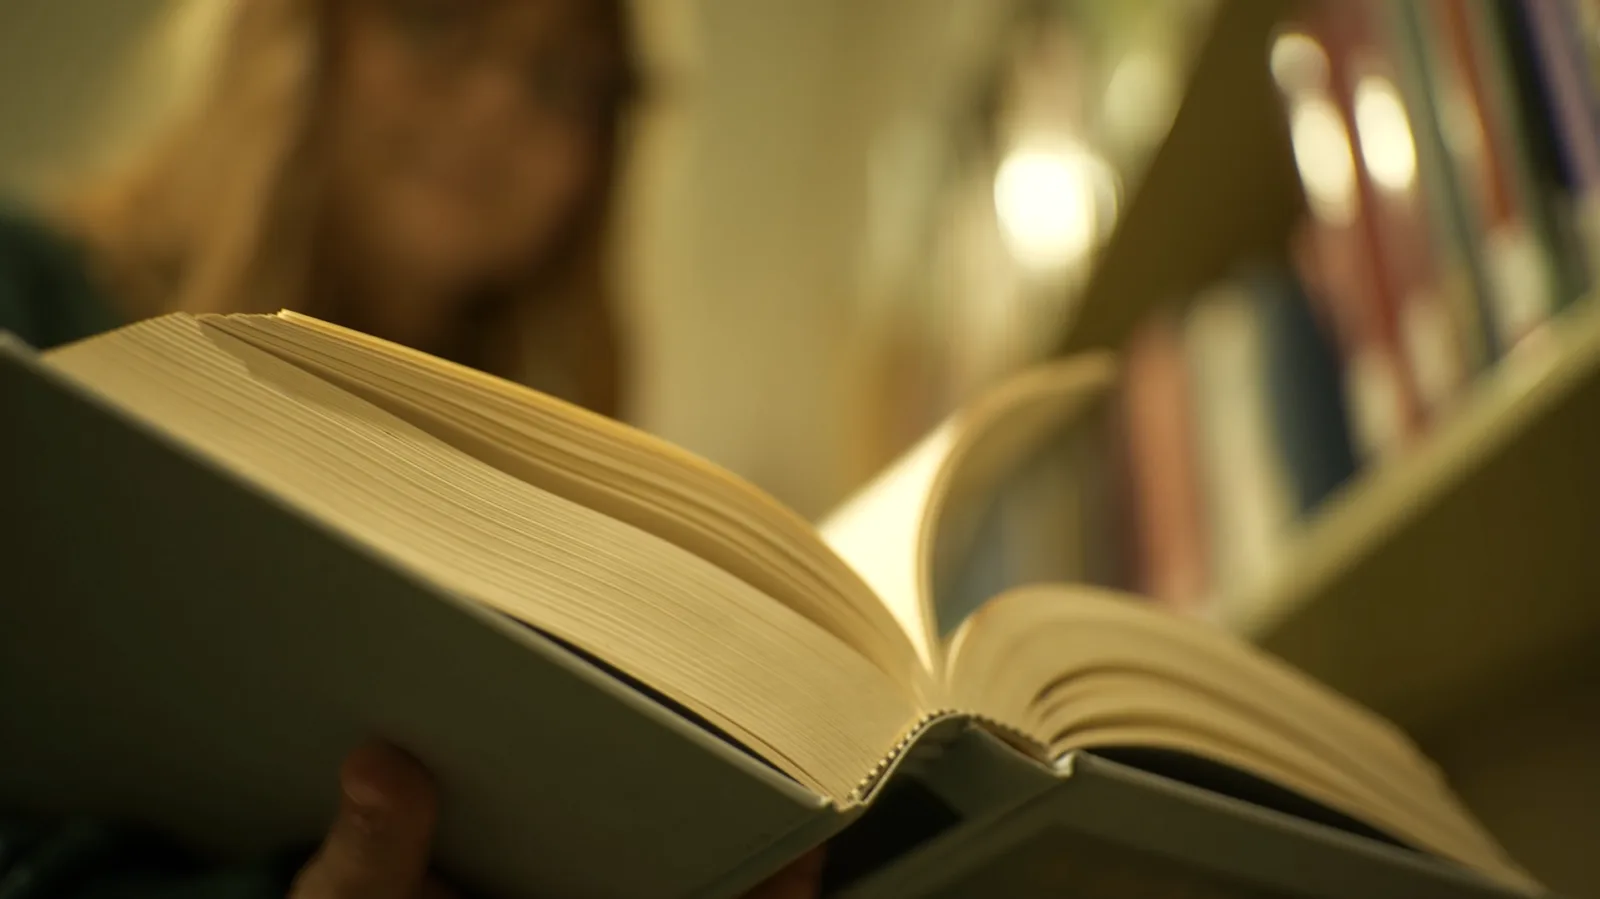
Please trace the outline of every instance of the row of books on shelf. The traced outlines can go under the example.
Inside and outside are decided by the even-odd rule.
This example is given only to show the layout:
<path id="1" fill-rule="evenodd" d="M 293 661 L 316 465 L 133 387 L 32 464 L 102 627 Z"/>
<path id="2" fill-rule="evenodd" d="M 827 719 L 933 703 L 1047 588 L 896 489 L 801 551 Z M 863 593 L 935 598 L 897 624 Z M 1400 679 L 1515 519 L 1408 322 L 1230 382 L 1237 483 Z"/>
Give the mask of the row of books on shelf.
<path id="1" fill-rule="evenodd" d="M 1286 25 L 1273 46 L 1271 64 L 1285 107 L 1309 211 L 1295 242 L 1296 269 L 1308 285 L 1341 351 L 1356 446 L 1367 459 L 1404 449 L 1455 404 L 1473 379 L 1507 355 L 1536 348 L 1542 324 L 1594 286 L 1600 189 L 1600 5 L 1590 0 L 1448 0 L 1405 2 L 1319 0 Z"/>
<path id="2" fill-rule="evenodd" d="M 1140 593 L 1189 614 L 1225 613 L 1218 605 L 1270 574 L 1290 533 L 1358 469 L 1337 348 L 1299 281 L 1283 266 L 1259 265 L 1206 290 L 1190 302 L 1161 308 L 1139 325 L 1126 348 L 1116 387 L 1085 415 L 1072 418 L 997 490 L 962 562 L 949 564 L 950 580 L 935 583 L 940 620 L 958 621 L 987 597 L 1017 584 L 1066 580 Z"/>
<path id="3" fill-rule="evenodd" d="M 1593 0 L 1439 0 L 1427 3 L 1325 0 L 1305 6 L 1280 31 L 1270 55 L 1308 204 L 1282 265 L 1258 265 L 1147 318 L 1126 345 L 1121 388 L 1097 419 L 1081 422 L 1016 478 L 1014 487 L 997 499 L 965 574 L 942 601 L 960 605 L 1014 581 L 1064 578 L 1134 590 L 1188 612 L 1234 620 L 1229 603 L 1255 594 L 1283 566 L 1289 541 L 1357 470 L 1405 452 L 1450 415 L 1478 378 L 1508 356 L 1540 353 L 1545 325 L 1595 286 L 1600 211 L 1600 3 Z"/>

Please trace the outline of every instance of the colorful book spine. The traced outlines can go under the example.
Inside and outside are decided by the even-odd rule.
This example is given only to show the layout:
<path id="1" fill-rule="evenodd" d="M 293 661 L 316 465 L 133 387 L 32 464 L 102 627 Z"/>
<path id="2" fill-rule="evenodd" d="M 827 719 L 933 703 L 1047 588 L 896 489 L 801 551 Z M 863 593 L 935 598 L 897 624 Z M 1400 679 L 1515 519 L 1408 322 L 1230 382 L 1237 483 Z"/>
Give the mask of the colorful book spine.
<path id="1" fill-rule="evenodd" d="M 1435 417 L 1455 399 L 1466 380 L 1466 335 L 1459 326 L 1447 293 L 1424 190 L 1426 141 L 1419 139 L 1416 117 L 1403 96 L 1394 47 L 1383 44 L 1376 19 L 1385 9 L 1371 3 L 1346 1 L 1328 3 L 1321 16 L 1331 51 L 1331 80 L 1356 146 L 1357 182 L 1363 208 L 1375 234 L 1375 253 L 1412 386 L 1423 418 Z"/>
<path id="2" fill-rule="evenodd" d="M 1079 434 L 1078 462 L 1081 488 L 1083 583 L 1128 591 L 1134 590 L 1130 546 L 1130 525 L 1126 501 L 1128 494 L 1127 468 L 1124 439 L 1115 403 L 1099 404 L 1083 421 Z"/>
<path id="3" fill-rule="evenodd" d="M 1518 5 L 1487 0 L 1461 0 L 1477 69 L 1482 73 L 1489 97 L 1496 110 L 1494 139 L 1511 172 L 1518 202 L 1536 236 L 1540 256 L 1549 263 L 1550 291 L 1545 304 L 1511 307 L 1500 324 L 1507 336 L 1507 346 L 1513 346 L 1542 325 L 1558 309 L 1577 298 L 1588 288 L 1575 224 L 1563 200 L 1570 195 L 1570 184 L 1557 150 L 1545 108 L 1530 36 Z M 1536 268 L 1531 253 L 1520 249 L 1525 258 L 1508 257 L 1504 277 L 1507 283 Z"/>
<path id="4" fill-rule="evenodd" d="M 1586 287 L 1593 285 L 1597 262 L 1595 249 L 1600 232 L 1600 133 L 1596 120 L 1597 101 L 1594 86 L 1589 79 L 1578 29 L 1580 24 L 1569 5 L 1559 0 L 1523 0 L 1517 7 L 1543 102 L 1541 107 L 1547 119 L 1556 154 L 1560 162 L 1569 210 Z"/>
<path id="5" fill-rule="evenodd" d="M 1264 344 L 1264 370 L 1261 375 L 1268 401 L 1275 456 L 1280 457 L 1297 518 L 1306 519 L 1357 471 L 1357 463 L 1340 376 L 1338 353 L 1329 334 L 1314 314 L 1305 288 L 1287 272 L 1265 267 L 1244 279 L 1258 307 Z"/>
<path id="6" fill-rule="evenodd" d="M 1195 432 L 1180 319 L 1172 313 L 1160 313 L 1144 323 L 1127 347 L 1122 396 L 1137 560 L 1137 580 L 1142 593 L 1183 613 L 1200 613 L 1209 580 L 1205 526 L 1194 436 Z"/>
<path id="7" fill-rule="evenodd" d="M 1343 46 L 1328 39 L 1338 32 L 1321 20 L 1294 23 L 1281 34 L 1273 46 L 1273 73 L 1287 110 L 1292 146 L 1311 216 L 1299 262 L 1322 288 L 1316 294 L 1340 347 L 1344 383 L 1350 405 L 1353 432 L 1362 458 L 1384 457 L 1398 451 L 1420 430 L 1421 408 L 1406 357 L 1395 300 L 1380 262 L 1379 237 L 1371 212 L 1370 186 L 1364 182 L 1341 73 L 1333 68 Z"/>
<path id="8" fill-rule="evenodd" d="M 1185 320 L 1184 350 L 1188 368 L 1210 575 L 1207 593 L 1224 619 L 1249 612 L 1236 606 L 1279 572 L 1288 538 L 1357 470 L 1348 428 L 1337 351 L 1297 281 L 1279 267 L 1258 267 L 1198 295 Z"/>
<path id="9" fill-rule="evenodd" d="M 1204 495 L 1213 603 L 1225 621 L 1242 611 L 1234 605 L 1271 576 L 1280 554 L 1282 540 L 1295 516 L 1295 504 L 1281 455 L 1276 451 L 1271 402 L 1268 396 L 1268 341 L 1260 303 L 1249 288 L 1232 280 L 1209 289 L 1198 296 L 1186 319 L 1185 341 L 1197 426 L 1196 440 Z"/>
<path id="10" fill-rule="evenodd" d="M 1441 124 L 1483 264 L 1485 335 L 1498 358 L 1550 315 L 1554 307 L 1557 275 L 1548 236 L 1532 195 L 1533 179 L 1523 171 L 1508 132 L 1508 111 L 1484 69 L 1492 62 L 1477 46 L 1468 0 L 1441 0 L 1431 4 L 1402 4 L 1414 14 L 1440 106 Z"/>
<path id="11" fill-rule="evenodd" d="M 1440 263 L 1440 287 L 1453 321 L 1453 329 L 1461 348 L 1464 377 L 1472 377 L 1489 367 L 1501 355 L 1497 337 L 1490 325 L 1493 312 L 1485 255 L 1487 226 L 1473 196 L 1476 160 L 1470 155 L 1482 142 L 1480 125 L 1469 117 L 1476 113 L 1463 107 L 1462 89 L 1432 43 L 1419 5 L 1411 3 L 1374 3 L 1372 13 L 1381 24 L 1386 44 L 1393 57 L 1398 82 L 1411 116 L 1417 149 L 1419 182 Z"/>
<path id="12" fill-rule="evenodd" d="M 1593 0 L 1561 0 L 1574 26 L 1574 34 L 1584 65 L 1586 75 L 1592 91 L 1600 96 L 1600 3 Z"/>

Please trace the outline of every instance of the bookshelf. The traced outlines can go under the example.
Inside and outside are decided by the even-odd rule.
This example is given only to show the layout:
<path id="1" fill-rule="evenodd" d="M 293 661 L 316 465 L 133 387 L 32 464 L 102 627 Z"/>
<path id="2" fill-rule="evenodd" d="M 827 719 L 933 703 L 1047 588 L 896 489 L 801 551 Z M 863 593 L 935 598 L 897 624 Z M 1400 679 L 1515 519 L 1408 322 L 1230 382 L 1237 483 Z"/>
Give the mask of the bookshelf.
<path id="1" fill-rule="evenodd" d="M 1265 63 L 1273 29 L 1291 6 L 1284 0 L 1218 0 L 1208 31 L 1195 50 L 1183 98 L 1167 134 L 1136 180 L 1113 232 L 1100 252 L 1059 345 L 1062 355 L 1119 345 L 1152 307 L 1186 296 L 1227 274 L 1240 259 L 1256 254 L 1282 255 L 1285 238 L 1304 204 L 1277 92 Z"/>
<path id="2" fill-rule="evenodd" d="M 1447 726 L 1491 692 L 1501 696 L 1569 660 L 1600 627 L 1600 550 L 1583 532 L 1600 498 L 1600 378 L 1600 297 L 1567 309 L 1538 341 L 1485 375 L 1441 424 L 1407 452 L 1368 467 L 1291 539 L 1276 577 L 1226 603 L 1225 624 L 1415 733 Z M 1283 0 L 1220 0 L 1194 58 L 1183 101 L 1166 138 L 1149 160 L 1097 262 L 1059 345 L 1063 354 L 1121 345 L 1155 306 L 1184 300 L 1254 256 L 1282 256 L 1291 226 L 1304 208 L 1279 94 L 1264 63 L 1273 31 L 1293 7 Z"/>
<path id="3" fill-rule="evenodd" d="M 1289 536 L 1272 574 L 1249 590 L 1222 597 L 1216 612 L 1224 625 L 1403 727 L 1424 745 L 1468 802 L 1508 848 L 1561 892 L 1600 896 L 1592 858 L 1600 821 L 1592 803 L 1595 753 L 1600 751 L 1600 659 L 1591 650 L 1600 634 L 1600 345 L 1600 294 L 1571 305 L 1477 382 L 1413 445 L 1365 468 Z M 1211 28 L 1197 48 L 1180 111 L 1123 205 L 1121 220 L 1100 253 L 1058 345 L 1062 354 L 1125 346 L 1136 326 L 1160 305 L 1186 302 L 1254 256 L 1281 257 L 1304 206 L 1282 102 L 1265 61 L 1274 29 L 1292 10 L 1291 3 L 1268 0 L 1218 0 Z"/>
<path id="4" fill-rule="evenodd" d="M 1226 623 L 1311 674 L 1417 733 L 1426 733 L 1469 711 L 1479 697 L 1503 692 L 1578 655 L 1600 630 L 1600 553 L 1592 524 L 1600 498 L 1600 333 L 1600 303 L 1591 297 L 1554 320 L 1530 352 L 1509 357 L 1477 383 L 1456 412 L 1406 455 L 1372 467 L 1342 490 L 1290 545 L 1276 579 L 1228 604 L 1235 612 Z"/>

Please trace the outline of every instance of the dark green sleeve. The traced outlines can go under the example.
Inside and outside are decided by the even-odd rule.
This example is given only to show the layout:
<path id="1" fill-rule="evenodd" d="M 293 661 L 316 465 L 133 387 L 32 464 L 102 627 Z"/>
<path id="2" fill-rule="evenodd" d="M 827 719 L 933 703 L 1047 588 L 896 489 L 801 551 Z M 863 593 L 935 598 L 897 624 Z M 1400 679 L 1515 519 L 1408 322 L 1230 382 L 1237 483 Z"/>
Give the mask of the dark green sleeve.
<path id="1" fill-rule="evenodd" d="M 116 327 L 123 323 L 89 275 L 82 251 L 74 243 L 46 225 L 5 208 L 0 208 L 0 330 L 9 331 L 41 351 L 78 340 Z"/>
<path id="2" fill-rule="evenodd" d="M 0 899 L 282 899 L 308 851 L 291 851 L 247 865 L 206 864 L 145 833 L 100 822 L 72 822 L 48 824 L 0 811 Z M 10 331 L 41 351 L 88 337 L 123 324 L 89 277 L 82 251 L 69 240 L 39 222 L 0 205 L 0 331 Z"/>
<path id="3" fill-rule="evenodd" d="M 282 899 L 306 852 L 291 853 L 245 865 L 207 865 L 135 830 L 90 822 L 44 823 L 0 811 L 0 899 Z M 80 248 L 50 228 L 0 204 L 0 331 L 10 331 L 41 351 L 88 337 L 123 324 L 90 278 Z"/>
<path id="4" fill-rule="evenodd" d="M 34 280 L 30 275 L 29 250 L 15 220 L 0 214 L 0 330 L 9 331 L 32 345 L 39 346 L 42 329 L 32 309 L 34 291 L 29 283 Z"/>
<path id="5" fill-rule="evenodd" d="M 207 865 L 147 834 L 97 823 L 75 822 L 48 827 L 0 817 L 0 899 L 283 899 L 295 874 L 310 852 L 302 850 L 287 852 L 247 865 Z"/>

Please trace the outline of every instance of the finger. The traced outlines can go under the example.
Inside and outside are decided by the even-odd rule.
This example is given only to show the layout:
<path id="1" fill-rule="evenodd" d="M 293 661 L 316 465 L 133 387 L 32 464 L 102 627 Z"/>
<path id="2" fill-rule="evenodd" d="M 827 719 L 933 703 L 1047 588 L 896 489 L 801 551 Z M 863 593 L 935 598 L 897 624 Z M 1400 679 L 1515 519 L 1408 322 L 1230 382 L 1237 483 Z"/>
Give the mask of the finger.
<path id="1" fill-rule="evenodd" d="M 816 899 L 820 893 L 824 854 L 823 850 L 818 849 L 796 861 L 783 871 L 748 894 L 744 899 Z"/>
<path id="2" fill-rule="evenodd" d="M 431 779 L 417 762 L 398 750 L 381 744 L 370 744 L 348 755 L 340 770 L 341 800 L 338 813 L 322 846 L 296 879 L 289 899 L 410 899 L 424 884 L 437 803 Z"/>

